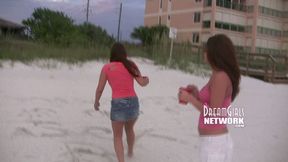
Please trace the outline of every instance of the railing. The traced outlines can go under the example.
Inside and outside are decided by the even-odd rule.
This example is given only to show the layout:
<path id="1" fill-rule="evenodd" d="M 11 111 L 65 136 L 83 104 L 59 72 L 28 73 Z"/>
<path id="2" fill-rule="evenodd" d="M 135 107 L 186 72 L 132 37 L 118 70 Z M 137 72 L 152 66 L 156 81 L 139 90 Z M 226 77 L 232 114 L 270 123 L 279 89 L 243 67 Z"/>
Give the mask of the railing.
<path id="1" fill-rule="evenodd" d="M 253 76 L 262 79 L 266 81 L 275 83 L 279 82 L 284 83 L 288 83 L 288 57 L 283 55 L 274 55 L 274 56 L 266 54 L 248 53 L 238 53 L 238 63 L 239 61 L 241 71 L 243 74 Z"/>

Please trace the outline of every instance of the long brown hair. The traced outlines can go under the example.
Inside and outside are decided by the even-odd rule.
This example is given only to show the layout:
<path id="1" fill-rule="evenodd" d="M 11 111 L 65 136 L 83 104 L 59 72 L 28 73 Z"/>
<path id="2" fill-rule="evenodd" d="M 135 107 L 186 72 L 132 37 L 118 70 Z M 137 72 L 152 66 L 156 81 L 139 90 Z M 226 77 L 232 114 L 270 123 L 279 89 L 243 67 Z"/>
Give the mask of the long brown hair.
<path id="1" fill-rule="evenodd" d="M 238 63 L 236 57 L 235 50 L 234 46 L 232 42 L 226 35 L 222 34 L 218 34 L 209 38 L 206 45 L 207 59 L 209 63 L 213 69 L 221 70 L 227 73 L 232 83 L 232 101 L 233 101 L 239 92 L 240 77 L 240 71 Z"/>
<path id="2" fill-rule="evenodd" d="M 112 46 L 110 56 L 110 62 L 121 62 L 132 76 L 134 77 L 138 77 L 140 74 L 139 70 L 136 65 L 136 64 L 131 61 L 127 59 L 127 53 L 125 48 L 122 44 L 117 42 Z"/>

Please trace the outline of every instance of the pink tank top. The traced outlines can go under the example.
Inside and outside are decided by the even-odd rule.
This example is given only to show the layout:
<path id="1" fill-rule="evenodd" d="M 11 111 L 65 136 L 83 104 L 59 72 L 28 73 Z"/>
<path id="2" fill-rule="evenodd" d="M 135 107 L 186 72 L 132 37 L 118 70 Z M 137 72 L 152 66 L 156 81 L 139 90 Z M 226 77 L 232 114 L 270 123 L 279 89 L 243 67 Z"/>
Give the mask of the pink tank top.
<path id="1" fill-rule="evenodd" d="M 227 127 L 226 124 L 204 124 L 204 115 L 203 110 L 200 114 L 198 126 L 198 128 L 203 129 L 213 130 L 218 129 L 226 128 Z M 210 107 L 210 92 L 209 85 L 207 84 L 201 89 L 199 93 L 199 97 L 200 101 L 208 107 Z M 224 99 L 221 109 L 222 108 L 226 108 L 226 109 L 230 106 L 231 102 L 231 96 L 229 96 Z M 223 117 L 225 117 L 224 115 Z M 204 107 L 203 108 L 204 110 Z"/>
<path id="2" fill-rule="evenodd" d="M 106 74 L 108 82 L 112 90 L 112 97 L 113 99 L 117 98 L 134 97 L 136 96 L 136 93 L 134 89 L 134 80 L 133 76 L 132 76 L 121 62 L 114 62 L 104 65 L 104 67 L 102 69 L 102 71 Z"/>

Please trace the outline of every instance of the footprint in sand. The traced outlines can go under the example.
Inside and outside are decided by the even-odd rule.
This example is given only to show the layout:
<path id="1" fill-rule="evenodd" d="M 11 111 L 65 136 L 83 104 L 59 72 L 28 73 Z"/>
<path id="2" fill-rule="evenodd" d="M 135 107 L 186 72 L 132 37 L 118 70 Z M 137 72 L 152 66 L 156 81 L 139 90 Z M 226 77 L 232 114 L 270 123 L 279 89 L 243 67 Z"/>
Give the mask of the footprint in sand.
<path id="1" fill-rule="evenodd" d="M 84 135 L 89 135 L 99 138 L 107 140 L 112 140 L 112 135 L 111 137 L 112 132 L 111 128 L 103 127 L 96 126 L 92 127 L 88 127 L 83 130 L 81 134 Z"/>
<path id="2" fill-rule="evenodd" d="M 16 136 L 24 137 L 22 136 L 35 137 L 36 135 L 34 133 L 27 128 L 21 127 L 17 127 L 13 133 L 12 136 L 15 137 L 15 136 L 18 137 Z"/>
<path id="3" fill-rule="evenodd" d="M 147 129 L 143 131 L 138 134 L 136 134 L 135 142 L 136 141 L 137 141 L 142 138 L 146 135 L 154 131 L 154 129 L 150 128 L 148 129 Z"/>
<path id="4" fill-rule="evenodd" d="M 69 135 L 69 131 L 61 128 L 53 127 L 41 127 L 44 129 L 41 134 L 41 137 L 62 137 L 67 136 Z"/>
<path id="5" fill-rule="evenodd" d="M 99 111 L 99 112 L 101 115 L 110 119 L 110 113 L 106 110 L 102 110 L 104 111 Z"/>
<path id="6" fill-rule="evenodd" d="M 153 133 L 152 135 L 150 132 L 149 136 L 160 139 L 164 140 L 168 140 L 169 142 L 173 141 L 174 142 L 178 141 L 177 138 L 172 137 L 170 136 L 159 134 Z"/>
<path id="7" fill-rule="evenodd" d="M 50 137 L 48 138 L 57 137 L 63 137 L 68 135 L 69 131 L 62 128 L 61 124 L 56 120 L 58 120 L 57 113 L 54 109 L 36 107 L 35 108 L 29 109 L 24 109 L 18 116 L 22 118 L 23 118 L 25 126 L 18 128 L 14 131 L 14 135 L 24 134 L 36 137 Z"/>
<path id="8" fill-rule="evenodd" d="M 115 161 L 115 157 L 114 152 L 110 150 L 110 151 L 105 150 L 105 149 L 98 145 L 94 145 L 90 143 L 89 144 L 82 142 L 70 142 L 64 144 L 66 149 L 60 156 L 63 158 L 65 158 L 67 162 L 67 155 L 71 160 L 69 161 L 76 162 L 93 162 L 93 159 L 96 159 L 102 162 L 111 162 Z"/>
<path id="9" fill-rule="evenodd" d="M 93 109 L 86 109 L 88 110 L 84 110 L 83 113 L 91 117 L 95 115 L 95 110 Z"/>

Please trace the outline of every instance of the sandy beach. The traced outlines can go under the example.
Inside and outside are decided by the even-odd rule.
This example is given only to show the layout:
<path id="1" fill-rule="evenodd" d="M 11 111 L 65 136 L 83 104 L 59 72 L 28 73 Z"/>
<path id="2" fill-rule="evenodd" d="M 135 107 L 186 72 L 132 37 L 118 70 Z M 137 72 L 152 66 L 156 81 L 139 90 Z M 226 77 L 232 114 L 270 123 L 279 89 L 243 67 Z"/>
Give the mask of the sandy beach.
<path id="1" fill-rule="evenodd" d="M 102 99 L 99 113 L 93 110 L 93 106 L 95 90 L 100 72 L 104 62 L 88 62 L 82 65 L 74 66 L 52 61 L 52 67 L 41 68 L 35 64 L 27 65 L 20 63 L 3 62 L 0 71 L 0 162 L 115 162 L 116 158 L 113 147 L 112 132 L 109 115 L 110 111 L 111 90 L 107 83 Z M 199 136 L 197 130 L 198 118 L 199 114 L 191 105 L 185 106 L 178 104 L 177 96 L 178 88 L 191 83 L 197 85 L 201 88 L 208 80 L 208 78 L 193 75 L 174 70 L 168 70 L 160 66 L 155 66 L 151 61 L 134 58 L 143 74 L 150 76 L 150 85 L 144 89 L 136 84 L 136 90 L 140 100 L 140 107 L 141 113 L 135 129 L 136 133 L 135 156 L 131 159 L 127 159 L 128 162 L 198 162 Z M 288 156 L 287 152 L 288 140 L 288 108 L 288 85 L 266 83 L 260 80 L 242 76 L 240 94 L 232 106 L 244 108 L 245 112 L 245 128 L 228 127 L 234 142 L 233 162 L 287 162 Z"/>

